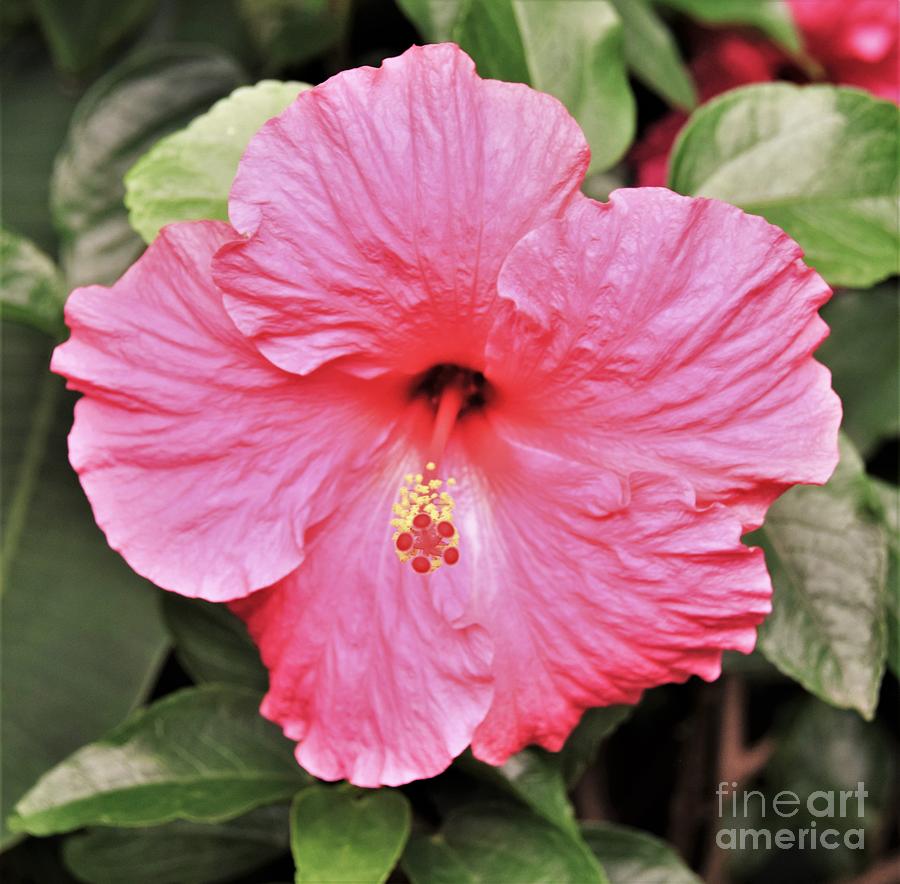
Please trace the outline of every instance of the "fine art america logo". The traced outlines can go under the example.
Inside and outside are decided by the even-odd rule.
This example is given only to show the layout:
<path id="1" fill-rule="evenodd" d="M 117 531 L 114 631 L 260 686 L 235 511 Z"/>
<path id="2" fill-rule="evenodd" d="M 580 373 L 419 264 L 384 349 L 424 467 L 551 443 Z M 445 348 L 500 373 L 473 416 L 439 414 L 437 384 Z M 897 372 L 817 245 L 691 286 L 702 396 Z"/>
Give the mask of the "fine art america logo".
<path id="1" fill-rule="evenodd" d="M 861 781 L 854 790 L 818 790 L 804 796 L 788 790 L 779 792 L 769 799 L 760 791 L 738 791 L 736 782 L 720 782 L 716 790 L 718 819 L 733 827 L 720 827 L 716 835 L 716 845 L 723 850 L 770 849 L 821 849 L 832 850 L 842 847 L 862 851 L 865 846 L 864 818 L 865 800 L 869 794 Z M 787 821 L 782 829 L 770 824 L 793 819 L 793 825 Z M 751 822 L 758 827 L 736 825 L 741 821 Z M 836 826 L 828 825 L 836 820 L 846 821 Z M 797 822 L 802 819 L 804 826 L 798 827 Z"/>

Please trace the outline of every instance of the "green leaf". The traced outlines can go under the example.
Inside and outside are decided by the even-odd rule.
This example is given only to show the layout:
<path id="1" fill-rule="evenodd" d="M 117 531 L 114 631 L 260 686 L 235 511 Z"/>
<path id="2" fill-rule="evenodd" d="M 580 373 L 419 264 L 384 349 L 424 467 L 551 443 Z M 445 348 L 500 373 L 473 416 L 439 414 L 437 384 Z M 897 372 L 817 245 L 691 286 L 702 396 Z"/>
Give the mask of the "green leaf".
<path id="1" fill-rule="evenodd" d="M 870 291 L 839 291 L 820 312 L 832 331 L 816 352 L 816 357 L 832 371 L 833 386 L 843 402 L 843 428 L 864 456 L 870 454 L 881 440 L 900 433 L 900 411 L 896 405 L 900 400 L 900 342 L 897 334 L 900 306 L 896 285 L 887 283 Z"/>
<path id="2" fill-rule="evenodd" d="M 468 7 L 469 3 L 462 0 L 397 0 L 397 4 L 425 38 L 431 42 L 445 42 L 452 41 L 457 23 Z"/>
<path id="3" fill-rule="evenodd" d="M 50 334 L 59 334 L 62 324 L 62 310 L 66 295 L 63 282 L 53 261 L 29 241 L 5 230 L 0 229 L 0 318 L 27 323 Z"/>
<path id="4" fill-rule="evenodd" d="M 295 884 L 382 884 L 395 866 L 410 834 L 411 814 L 409 805 L 403 794 L 391 789 L 364 792 L 345 786 L 334 787 L 317 785 L 303 790 L 295 797 L 291 811 L 291 843 L 296 869 Z"/>
<path id="5" fill-rule="evenodd" d="M 591 171 L 601 171 L 614 165 L 632 143 L 635 127 L 635 102 L 626 75 L 622 23 L 608 0 L 475 0 L 442 4 L 437 0 L 402 0 L 401 7 L 431 41 L 453 40 L 474 58 L 481 76 L 527 83 L 562 100 L 584 131 L 592 148 Z"/>
<path id="6" fill-rule="evenodd" d="M 162 609 L 165 622 L 174 644 L 174 650 L 182 666 L 196 682 L 218 682 L 246 687 L 262 693 L 268 688 L 268 675 L 260 660 L 258 651 L 249 636 L 243 622 L 224 605 L 186 598 L 174 593 L 164 593 Z"/>
<path id="7" fill-rule="evenodd" d="M 156 0 L 32 0 L 32 4 L 51 49 L 56 63 L 64 72 L 77 73 L 91 67 L 101 59 L 104 54 L 138 26 L 154 8 Z"/>
<path id="8" fill-rule="evenodd" d="M 900 107 L 859 90 L 822 85 L 801 87 L 783 82 L 734 89 L 700 107 L 691 117 L 675 144 L 670 169 L 670 187 L 682 193 L 725 200 L 762 217 L 785 230 L 804 248 L 807 260 L 833 285 L 865 288 L 899 271 L 900 179 Z"/>
<path id="9" fill-rule="evenodd" d="M 63 240 L 62 257 L 63 270 L 70 285 L 113 282 L 141 252 L 144 243 L 131 230 L 123 203 L 124 187 L 121 177 L 155 141 L 173 129 L 180 128 L 217 98 L 233 90 L 242 77 L 235 63 L 217 51 L 174 47 L 155 47 L 133 55 L 95 83 L 80 102 L 72 119 L 68 137 L 56 161 L 51 190 L 55 218 Z"/>
<path id="10" fill-rule="evenodd" d="M 656 0 L 667 6 L 684 13 L 704 23 L 714 25 L 748 25 L 758 28 L 790 52 L 797 52 L 801 47 L 801 42 L 788 4 L 782 0 L 703 0 Z"/>
<path id="11" fill-rule="evenodd" d="M 233 820 L 215 824 L 203 824 L 179 821 L 156 827 L 137 829 L 115 828 L 98 828 L 66 839 L 63 858 L 71 872 L 80 880 L 96 884 L 202 884 L 237 878 L 269 862 L 289 849 L 288 810 L 284 805 L 259 808 Z"/>
<path id="12" fill-rule="evenodd" d="M 570 735 L 561 751 L 556 756 L 559 760 L 560 769 L 568 788 L 574 787 L 582 777 L 586 769 L 594 760 L 602 742 L 630 716 L 635 707 L 619 705 L 586 710 L 579 723 Z"/>
<path id="13" fill-rule="evenodd" d="M 30 239 L 39 247 L 51 254 L 56 253 L 57 237 L 49 211 L 49 184 L 55 156 L 66 135 L 68 124 L 78 96 L 69 85 L 61 83 L 42 45 L 37 44 L 38 37 L 27 32 L 5 47 L 0 60 L 0 130 L 1 204 L 4 226 Z"/>
<path id="14" fill-rule="evenodd" d="M 458 760 L 459 768 L 521 801 L 537 814 L 569 833 L 577 833 L 573 810 L 567 795 L 567 787 L 562 775 L 559 757 L 536 747 L 529 747 L 512 756 L 505 764 L 496 767 L 479 761 L 467 753 Z"/>
<path id="15" fill-rule="evenodd" d="M 351 0 L 239 0 L 239 9 L 248 30 L 268 71 L 277 71 L 287 66 L 295 66 L 310 61 L 341 42 L 347 34 L 350 16 Z"/>
<path id="16" fill-rule="evenodd" d="M 158 610 L 158 591 L 133 573 L 115 552 L 108 548 L 66 457 L 66 436 L 72 420 L 72 398 L 63 393 L 63 381 L 46 371 L 52 340 L 32 328 L 5 321 L 0 326 L 2 337 L 2 445 L 3 568 L 0 652 L 0 747 L 2 751 L 2 843 L 9 843 L 4 821 L 13 805 L 42 773 L 85 743 L 97 738 L 121 721 L 149 689 L 167 645 Z"/>
<path id="17" fill-rule="evenodd" d="M 857 709 L 866 719 L 873 716 L 885 663 L 886 646 L 884 620 L 885 580 L 887 545 L 884 530 L 876 521 L 870 509 L 871 492 L 858 454 L 846 438 L 842 438 L 840 462 L 831 480 L 823 487 L 796 487 L 784 494 L 769 510 L 760 538 L 774 586 L 773 610 L 760 629 L 760 650 L 775 666 L 831 705 Z"/>
<path id="18" fill-rule="evenodd" d="M 622 24 L 612 5 L 601 0 L 514 0 L 512 5 L 521 40 L 531 83 L 536 89 L 550 93 L 564 103 L 583 129 L 592 150 L 590 170 L 599 171 L 609 168 L 621 158 L 633 140 L 636 120 L 636 107 L 625 69 L 625 53 Z"/>
<path id="19" fill-rule="evenodd" d="M 179 819 L 198 821 L 221 821 L 240 815 L 255 807 L 287 799 L 309 780 L 293 758 L 292 747 L 276 727 L 258 714 L 260 696 L 254 691 L 226 685 L 207 685 L 175 692 L 136 714 L 102 740 L 84 747 L 46 774 L 18 804 L 12 822 L 16 829 L 42 835 L 64 832 L 87 825 L 148 826 Z"/>
<path id="20" fill-rule="evenodd" d="M 585 841 L 601 862 L 611 884 L 702 884 L 701 880 L 685 864 L 672 847 L 665 842 L 645 832 L 625 826 L 595 822 L 581 823 L 581 831 Z"/>
<path id="21" fill-rule="evenodd" d="M 214 105 L 208 112 L 194 119 L 188 127 L 161 140 L 130 169 L 125 177 L 126 199 L 131 225 L 148 244 L 153 240 L 161 227 L 171 222 L 198 219 L 228 220 L 227 198 L 240 158 L 253 134 L 268 120 L 283 111 L 307 85 L 294 82 L 263 81 L 253 86 L 240 88 Z"/>
<path id="22" fill-rule="evenodd" d="M 870 484 L 879 504 L 879 514 L 887 533 L 889 552 L 889 559 L 886 600 L 886 611 L 888 638 L 887 662 L 896 677 L 900 678 L 900 489 L 895 485 L 872 479 Z"/>
<path id="23" fill-rule="evenodd" d="M 259 59 L 244 22 L 239 13 L 237 0 L 189 0 L 158 0 L 156 11 L 151 19 L 142 29 L 138 47 L 162 44 L 183 44 L 211 46 L 218 49 L 252 69 L 258 65 Z"/>
<path id="24" fill-rule="evenodd" d="M 611 0 L 624 25 L 624 48 L 627 65 L 644 84 L 671 103 L 685 110 L 693 108 L 697 103 L 697 92 L 691 75 L 682 59 L 676 42 L 670 31 L 647 0 Z"/>
<path id="25" fill-rule="evenodd" d="M 469 0 L 463 7 L 454 24 L 452 39 L 473 58 L 481 76 L 515 82 L 530 83 L 531 77 L 522 36 L 519 32 L 514 5 L 516 0 Z M 543 21 L 547 30 L 553 29 L 553 23 L 549 17 Z"/>
<path id="26" fill-rule="evenodd" d="M 607 878 L 591 853 L 577 835 L 573 836 L 527 809 L 503 803 L 465 805 L 449 815 L 440 832 L 434 835 L 413 835 L 402 858 L 402 867 L 413 884 L 492 884 L 496 882 L 515 882 L 519 884 L 605 884 Z"/>
<path id="27" fill-rule="evenodd" d="M 488 765 L 467 754 L 462 755 L 457 763 L 460 769 L 520 800 L 538 814 L 568 832 L 577 833 L 573 810 L 566 793 L 575 785 L 593 760 L 601 743 L 631 712 L 633 708 L 625 705 L 587 710 L 559 753 L 552 753 L 537 747 L 529 747 L 512 756 L 501 766 Z"/>

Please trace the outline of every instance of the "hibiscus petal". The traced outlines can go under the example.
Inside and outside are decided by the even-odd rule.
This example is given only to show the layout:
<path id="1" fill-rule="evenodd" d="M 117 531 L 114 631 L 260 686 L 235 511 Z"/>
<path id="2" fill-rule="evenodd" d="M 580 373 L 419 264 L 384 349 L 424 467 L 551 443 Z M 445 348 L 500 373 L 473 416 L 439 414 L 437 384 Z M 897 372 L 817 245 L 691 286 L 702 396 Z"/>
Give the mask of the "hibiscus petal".
<path id="1" fill-rule="evenodd" d="M 495 280 L 508 250 L 529 230 L 558 215 L 578 191 L 590 154 L 578 126 L 558 100 L 520 85 L 479 79 L 470 58 L 454 45 L 416 47 L 376 68 L 365 67 L 347 71 L 300 95 L 295 103 L 259 131 L 244 153 L 230 196 L 229 211 L 236 229 L 253 236 L 224 248 L 215 261 L 216 280 L 226 293 L 225 304 L 237 325 L 277 365 L 302 375 L 329 361 L 349 356 L 352 371 L 365 376 L 398 367 L 411 374 L 443 361 L 478 368 L 495 298 Z"/>
<path id="2" fill-rule="evenodd" d="M 65 307 L 72 338 L 56 349 L 51 368 L 69 379 L 69 386 L 86 394 L 78 403 L 69 443 L 71 460 L 109 542 L 135 570 L 165 588 L 215 601 L 237 598 L 281 578 L 301 563 L 305 525 L 342 499 L 340 476 L 352 476 L 354 468 L 370 470 L 370 461 L 391 428 L 393 402 L 401 409 L 405 401 L 371 382 L 361 391 L 362 381 L 331 373 L 304 380 L 273 367 L 237 331 L 224 309 L 208 270 L 212 253 L 236 234 L 226 223 L 198 222 L 168 226 L 136 265 L 111 289 L 96 286 L 75 290 Z"/>
<path id="3" fill-rule="evenodd" d="M 761 550 L 742 546 L 740 522 L 724 506 L 698 507 L 687 484 L 675 478 L 647 473 L 634 474 L 629 486 L 597 468 L 524 446 L 495 425 L 495 438 L 507 438 L 484 463 L 491 504 L 490 519 L 481 525 L 482 554 L 473 566 L 480 589 L 473 617 L 487 629 L 494 644 L 494 701 L 472 742 L 475 755 L 496 765 L 529 743 L 538 743 L 551 750 L 558 750 L 586 707 L 637 702 L 643 689 L 697 674 L 710 681 L 720 673 L 722 649 L 752 650 L 758 625 L 770 609 L 771 586 Z"/>
<path id="4" fill-rule="evenodd" d="M 499 291 L 510 302 L 500 314 L 489 343 L 487 374 L 503 394 L 507 412 L 532 425 L 536 444 L 549 450 L 578 449 L 578 456 L 625 475 L 637 469 L 673 473 L 689 478 L 702 502 L 720 501 L 735 504 L 747 528 L 759 525 L 769 504 L 791 483 L 824 483 L 836 465 L 840 403 L 830 387 L 830 374 L 811 355 L 828 331 L 816 311 L 831 293 L 824 281 L 801 261 L 801 249 L 778 228 L 721 202 L 683 197 L 664 189 L 642 188 L 616 191 L 605 205 L 584 199 L 561 220 L 552 222 L 525 238 L 511 254 L 500 276 Z"/>
<path id="5" fill-rule="evenodd" d="M 273 587 L 232 604 L 232 609 L 244 618 L 270 672 L 270 687 L 260 712 L 282 726 L 287 737 L 298 741 L 296 756 L 302 767 L 323 780 L 347 780 L 359 786 L 397 785 L 438 774 L 467 747 L 491 700 L 491 641 L 480 627 L 451 621 L 448 612 L 466 607 L 471 576 L 465 555 L 458 564 L 423 577 L 399 561 L 392 548 L 389 519 L 394 496 L 390 485 L 375 482 L 359 487 L 346 518 L 335 517 L 309 534 L 306 559 L 298 570 Z"/>

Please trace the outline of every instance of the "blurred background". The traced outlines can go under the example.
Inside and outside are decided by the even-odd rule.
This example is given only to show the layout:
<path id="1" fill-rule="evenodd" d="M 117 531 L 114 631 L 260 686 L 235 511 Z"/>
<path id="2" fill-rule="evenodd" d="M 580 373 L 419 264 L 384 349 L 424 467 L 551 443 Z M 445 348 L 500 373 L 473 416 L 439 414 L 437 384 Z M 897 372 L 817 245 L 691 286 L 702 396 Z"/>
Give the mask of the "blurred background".
<path id="1" fill-rule="evenodd" d="M 106 545 L 67 461 L 65 442 L 74 400 L 47 368 L 52 346 L 66 335 L 60 316 L 64 297 L 75 285 L 114 282 L 146 246 L 129 221 L 123 177 L 142 155 L 240 86 L 268 78 L 315 84 L 346 68 L 379 62 L 417 43 L 453 38 L 473 55 L 482 75 L 528 82 L 563 99 L 588 134 L 595 157 L 585 191 L 600 200 L 616 187 L 656 184 L 696 193 L 686 163 L 669 171 L 670 151 L 702 151 L 716 120 L 706 101 L 755 82 L 842 84 L 866 91 L 861 101 L 898 100 L 897 0 L 613 0 L 525 0 L 137 0 L 3 0 L 0 8 L 2 163 L 2 515 L 3 519 L 2 812 L 4 820 L 42 774 L 123 722 L 132 711 L 179 691 L 217 684 L 259 694 L 267 680 L 241 625 L 224 610 L 161 593 L 134 575 Z M 431 835 L 471 801 L 511 801 L 543 824 L 562 806 L 614 882 L 852 882 L 882 884 L 900 881 L 900 806 L 897 615 L 898 317 L 896 211 L 896 124 L 893 167 L 841 194 L 842 206 L 811 204 L 827 223 L 798 225 L 791 204 L 810 195 L 773 159 L 773 176 L 786 175 L 782 214 L 769 219 L 791 231 L 838 293 L 823 313 L 834 331 L 820 352 L 846 405 L 841 473 L 829 487 L 787 494 L 758 540 L 767 550 L 779 606 L 754 655 L 728 657 L 722 680 L 656 688 L 638 707 L 588 715 L 561 766 L 532 749 L 499 776 L 467 758 L 439 778 L 402 789 L 414 813 L 413 836 Z M 286 803 L 282 800 L 226 822 L 170 823 L 134 828 L 82 828 L 75 822 L 33 838 L 3 826 L 1 868 L 6 882 L 293 881 Z M 834 823 L 865 832 L 865 849 L 718 849 L 715 835 L 730 824 L 716 804 L 720 781 L 760 791 L 768 802 L 776 793 L 868 788 L 865 813 Z M 478 810 L 491 849 L 459 848 L 470 871 L 409 853 L 390 881 L 563 881 L 543 869 L 544 834 Z M 813 820 L 802 812 L 796 818 L 739 820 L 742 826 L 800 829 Z M 854 200 L 888 205 L 845 230 L 840 220 L 854 212 Z M 532 878 L 510 858 L 534 850 Z M 826 171 L 843 184 L 855 176 L 837 166 Z M 754 201 L 723 196 L 754 212 Z"/>

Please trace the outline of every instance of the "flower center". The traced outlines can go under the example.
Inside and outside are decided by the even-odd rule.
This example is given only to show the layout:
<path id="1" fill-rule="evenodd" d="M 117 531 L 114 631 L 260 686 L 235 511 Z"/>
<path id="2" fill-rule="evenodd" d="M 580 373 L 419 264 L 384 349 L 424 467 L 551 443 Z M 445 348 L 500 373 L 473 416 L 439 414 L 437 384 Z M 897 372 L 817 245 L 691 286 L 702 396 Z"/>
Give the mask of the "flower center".
<path id="1" fill-rule="evenodd" d="M 436 410 L 429 450 L 429 459 L 422 472 L 406 475 L 393 508 L 393 546 L 402 564 L 408 563 L 417 574 L 427 574 L 444 565 L 455 565 L 459 560 L 459 534 L 452 520 L 455 503 L 448 489 L 456 484 L 454 477 L 440 478 L 438 466 L 455 423 L 466 412 L 483 407 L 489 396 L 488 383 L 481 373 L 451 365 L 439 365 L 432 368 L 417 380 L 411 391 L 414 397 L 425 396 Z"/>

